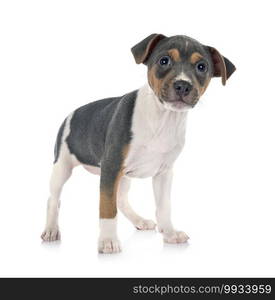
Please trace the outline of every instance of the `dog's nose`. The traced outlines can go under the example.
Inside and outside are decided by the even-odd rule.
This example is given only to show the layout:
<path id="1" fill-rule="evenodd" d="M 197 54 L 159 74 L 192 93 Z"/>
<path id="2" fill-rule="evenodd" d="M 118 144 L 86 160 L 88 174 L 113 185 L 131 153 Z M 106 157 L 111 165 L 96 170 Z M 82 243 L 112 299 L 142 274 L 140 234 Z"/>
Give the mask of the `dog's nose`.
<path id="1" fill-rule="evenodd" d="M 179 80 L 174 82 L 174 88 L 177 94 L 177 95 L 182 96 L 186 96 L 190 93 L 192 89 L 192 85 L 188 82 L 183 80 Z"/>

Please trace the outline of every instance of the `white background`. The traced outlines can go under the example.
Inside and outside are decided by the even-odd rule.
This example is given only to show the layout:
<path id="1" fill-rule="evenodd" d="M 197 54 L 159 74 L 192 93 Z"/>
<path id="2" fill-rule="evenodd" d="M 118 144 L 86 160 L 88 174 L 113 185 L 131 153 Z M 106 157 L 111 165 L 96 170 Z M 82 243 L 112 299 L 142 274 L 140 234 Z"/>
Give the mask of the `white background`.
<path id="1" fill-rule="evenodd" d="M 274 184 L 275 176 L 275 145 L 274 52 L 274 1 L 147 1 L 36 1 L 9 1 L 0 1 L 0 122 L 1 144 L 0 253 L 0 276 L 179 276 L 183 277 L 216 276 L 275 276 Z M 185 231 L 192 238 L 186 245 L 163 245 L 161 235 L 156 232 L 138 232 L 123 216 L 119 214 L 119 234 L 124 251 L 117 255 L 97 255 L 99 178 L 80 168 L 75 170 L 63 192 L 60 221 L 62 243 L 42 244 L 39 236 L 44 228 L 49 176 L 53 159 L 53 149 L 57 131 L 62 121 L 71 111 L 88 102 L 106 97 L 122 95 L 140 87 L 146 81 L 146 67 L 135 64 L 129 48 L 153 32 L 169 35 L 184 34 L 215 47 L 238 67 L 224 88 L 220 79 L 213 79 L 199 105 L 189 113 L 186 145 L 175 166 L 173 190 L 173 219 L 177 228 Z M 132 204 L 143 217 L 154 218 L 154 205 L 150 179 L 134 180 L 130 194 Z"/>

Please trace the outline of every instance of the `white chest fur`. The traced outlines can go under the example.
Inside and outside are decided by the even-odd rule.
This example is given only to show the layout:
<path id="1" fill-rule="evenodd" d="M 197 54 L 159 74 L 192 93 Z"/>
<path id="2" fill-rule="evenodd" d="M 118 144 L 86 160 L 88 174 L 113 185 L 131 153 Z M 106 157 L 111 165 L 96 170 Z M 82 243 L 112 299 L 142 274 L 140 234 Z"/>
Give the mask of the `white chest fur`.
<path id="1" fill-rule="evenodd" d="M 146 85 L 139 90 L 133 115 L 132 128 L 133 138 L 131 142 L 127 157 L 124 163 L 125 167 L 125 174 L 130 177 L 137 177 L 141 178 L 153 176 L 172 166 L 184 145 L 187 111 L 181 112 L 171 111 L 164 108 L 148 85 Z"/>

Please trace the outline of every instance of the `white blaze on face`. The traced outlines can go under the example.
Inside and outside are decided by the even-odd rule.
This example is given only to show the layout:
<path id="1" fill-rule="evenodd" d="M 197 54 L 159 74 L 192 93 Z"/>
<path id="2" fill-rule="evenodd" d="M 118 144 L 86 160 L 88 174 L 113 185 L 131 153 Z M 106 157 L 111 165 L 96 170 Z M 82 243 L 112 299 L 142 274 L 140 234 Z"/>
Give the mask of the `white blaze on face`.
<path id="1" fill-rule="evenodd" d="M 182 72 L 176 77 L 175 77 L 174 81 L 178 81 L 181 80 L 189 82 L 191 85 L 192 83 L 192 82 L 190 78 L 183 72 Z"/>

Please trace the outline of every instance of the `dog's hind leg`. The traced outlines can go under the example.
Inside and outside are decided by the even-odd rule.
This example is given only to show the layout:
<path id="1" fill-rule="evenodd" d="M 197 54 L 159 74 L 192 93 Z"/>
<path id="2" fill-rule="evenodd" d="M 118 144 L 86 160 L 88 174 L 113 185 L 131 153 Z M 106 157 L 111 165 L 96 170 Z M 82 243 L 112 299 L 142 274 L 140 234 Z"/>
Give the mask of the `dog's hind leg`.
<path id="1" fill-rule="evenodd" d="M 71 175 L 72 171 L 72 163 L 64 158 L 60 157 L 58 161 L 54 164 L 50 181 L 50 196 L 48 200 L 47 211 L 47 217 L 46 226 L 44 231 L 40 237 L 45 241 L 54 241 L 60 239 L 60 233 L 58 223 L 58 217 L 60 205 L 60 197 L 63 186 L 68 179 Z"/>
<path id="2" fill-rule="evenodd" d="M 137 229 L 142 230 L 151 230 L 155 228 L 156 224 L 151 220 L 147 220 L 143 218 L 137 214 L 135 212 L 130 205 L 128 201 L 128 193 L 130 186 L 130 179 L 125 177 L 122 177 L 118 188 L 118 193 L 117 197 L 118 197 L 117 201 L 118 207 L 123 214 L 130 220 Z"/>
<path id="3" fill-rule="evenodd" d="M 55 153 L 55 161 L 53 166 L 52 173 L 50 181 L 50 197 L 48 198 L 47 213 L 47 217 L 45 229 L 41 236 L 44 241 L 54 241 L 60 239 L 60 233 L 58 223 L 58 217 L 60 205 L 60 197 L 62 190 L 63 186 L 70 176 L 71 176 L 73 167 L 77 165 L 69 151 L 67 144 L 65 140 L 69 134 L 69 126 L 72 115 L 70 115 L 64 122 L 61 127 L 58 134 L 57 139 Z"/>

